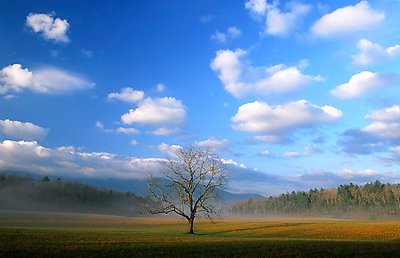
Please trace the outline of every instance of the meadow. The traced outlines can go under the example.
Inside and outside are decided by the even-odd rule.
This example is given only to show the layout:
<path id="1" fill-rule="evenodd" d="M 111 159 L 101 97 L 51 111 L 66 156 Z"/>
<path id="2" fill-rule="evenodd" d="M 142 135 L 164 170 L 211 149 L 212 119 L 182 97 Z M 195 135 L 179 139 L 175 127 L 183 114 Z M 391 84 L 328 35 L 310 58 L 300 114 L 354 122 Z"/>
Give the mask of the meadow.
<path id="1" fill-rule="evenodd" d="M 0 257 L 400 257 L 400 221 L 364 221 L 302 218 L 268 219 L 228 219 L 214 222 L 200 221 L 196 224 L 195 235 L 186 234 L 187 224 L 181 219 L 162 217 L 140 218 L 85 214 L 22 212 L 14 213 L 2 211 L 0 215 Z"/>

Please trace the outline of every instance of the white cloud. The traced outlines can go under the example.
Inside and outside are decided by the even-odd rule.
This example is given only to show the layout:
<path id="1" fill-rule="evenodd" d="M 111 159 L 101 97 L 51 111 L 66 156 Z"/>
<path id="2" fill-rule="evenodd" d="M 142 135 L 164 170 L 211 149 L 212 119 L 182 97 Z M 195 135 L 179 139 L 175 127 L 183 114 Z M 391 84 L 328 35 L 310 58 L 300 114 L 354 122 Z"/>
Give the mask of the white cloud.
<path id="1" fill-rule="evenodd" d="M 123 101 L 129 103 L 136 103 L 140 101 L 144 98 L 144 94 L 145 95 L 143 91 L 134 90 L 134 89 L 127 87 L 128 88 L 124 88 L 119 92 L 115 92 L 108 94 L 108 100 L 114 100 Z"/>
<path id="2" fill-rule="evenodd" d="M 96 128 L 106 133 L 112 133 L 113 131 L 112 129 L 108 129 L 104 127 L 103 123 L 100 121 L 96 121 L 95 126 Z"/>
<path id="3" fill-rule="evenodd" d="M 300 23 L 302 18 L 308 13 L 309 13 L 312 7 L 311 5 L 304 4 L 297 2 L 290 2 L 284 7 L 289 11 L 285 12 L 278 8 L 278 1 L 271 4 L 264 0 L 251 0 L 245 3 L 245 7 L 250 10 L 253 14 L 265 18 L 265 28 L 264 33 L 275 36 L 285 36 L 294 30 L 296 26 Z"/>
<path id="4" fill-rule="evenodd" d="M 301 18 L 305 15 L 311 10 L 311 6 L 299 3 L 291 2 L 288 6 L 289 12 L 283 12 L 278 8 L 274 5 L 270 5 L 268 9 L 266 20 L 266 24 L 265 33 L 276 36 L 285 36 L 294 30 L 295 26 L 299 23 Z"/>
<path id="5" fill-rule="evenodd" d="M 293 152 L 287 152 L 283 153 L 282 157 L 283 156 L 285 158 L 296 158 L 304 155 L 300 152 L 295 152 L 291 151 Z"/>
<path id="6" fill-rule="evenodd" d="M 332 122 L 336 120 L 342 116 L 342 111 L 331 106 L 319 106 L 311 103 L 305 100 L 299 100 L 282 105 L 272 106 L 264 102 L 254 101 L 256 102 L 247 103 L 239 107 L 237 112 L 233 118 L 232 116 L 233 128 L 237 130 L 243 131 L 260 133 L 265 137 L 270 135 L 275 137 L 286 136 L 288 131 L 294 130 L 298 128 L 307 127 L 312 127 L 321 124 Z"/>
<path id="7" fill-rule="evenodd" d="M 328 37 L 345 34 L 349 34 L 361 31 L 366 31 L 372 29 L 370 28 L 379 23 L 385 19 L 385 14 L 381 12 L 371 9 L 369 5 L 368 1 L 364 0 L 353 6 L 351 5 L 337 9 L 334 11 L 323 16 L 312 26 L 311 31 L 316 35 L 322 37 Z"/>
<path id="8" fill-rule="evenodd" d="M 121 120 L 126 124 L 134 124 L 154 126 L 157 127 L 153 132 L 154 134 L 159 135 L 165 135 L 170 134 L 174 132 L 182 125 L 186 118 L 186 110 L 181 101 L 176 99 L 172 97 L 168 97 L 153 99 L 149 97 L 138 103 L 138 107 L 135 109 L 130 109 L 129 112 L 121 116 Z"/>
<path id="9" fill-rule="evenodd" d="M 132 135 L 136 135 L 139 134 L 139 130 L 135 128 L 128 128 L 120 127 L 116 129 L 116 132 L 122 134 Z"/>
<path id="10" fill-rule="evenodd" d="M 267 9 L 267 4 L 266 0 L 250 0 L 245 3 L 245 7 L 255 14 L 260 15 L 262 15 L 266 13 Z"/>
<path id="11" fill-rule="evenodd" d="M 80 178 L 84 177 L 99 178 L 138 179 L 145 179 L 150 175 L 161 176 L 162 164 L 166 159 L 151 158 L 121 157 L 112 153 L 102 152 L 82 152 L 71 146 L 55 148 L 46 148 L 33 141 L 14 141 L 6 140 L 0 143 L 0 170 L 18 171 L 43 175 L 72 178 Z M 220 159 L 227 166 L 230 172 L 229 190 L 236 192 L 259 193 L 267 195 L 278 194 L 295 189 L 302 190 L 307 190 L 316 186 L 325 188 L 336 187 L 340 184 L 347 183 L 350 177 L 353 183 L 363 183 L 378 179 L 385 182 L 400 180 L 397 174 L 382 174 L 371 169 L 359 170 L 344 169 L 336 173 L 322 172 L 324 173 L 303 174 L 293 177 L 287 177 L 265 173 L 248 168 L 242 163 L 229 159 Z M 164 144 L 171 149 L 180 147 L 176 145 L 171 146 Z"/>
<path id="12" fill-rule="evenodd" d="M 133 123 L 144 124 L 156 125 L 163 124 L 181 124 L 185 118 L 185 109 L 180 100 L 178 100 L 172 97 L 166 97 L 162 98 L 156 98 L 158 99 L 147 98 L 143 101 L 138 104 L 138 108 L 130 110 L 129 113 L 123 115 L 122 118 L 123 122 L 127 124 L 135 124 Z"/>
<path id="13" fill-rule="evenodd" d="M 134 136 L 140 133 L 139 129 L 133 128 L 119 127 L 115 129 L 113 129 L 105 128 L 105 127 L 101 121 L 96 121 L 95 126 L 97 128 L 106 133 L 111 133 L 124 134 Z"/>
<path id="14" fill-rule="evenodd" d="M 100 121 L 96 121 L 95 126 L 96 128 L 100 129 L 104 129 L 104 126 L 102 122 Z"/>
<path id="15" fill-rule="evenodd" d="M 240 31 L 237 27 L 233 26 L 230 26 L 232 27 L 228 27 L 227 32 L 228 35 L 230 35 L 230 37 L 234 38 L 238 37 L 242 34 L 241 29 Z"/>
<path id="16" fill-rule="evenodd" d="M 160 152 L 169 157 L 173 157 L 183 148 L 179 145 L 169 145 L 165 143 L 163 143 L 157 146 L 157 147 Z"/>
<path id="17" fill-rule="evenodd" d="M 165 136 L 173 134 L 179 131 L 179 127 L 169 127 L 171 128 L 165 127 L 160 127 L 154 130 L 150 131 L 151 134 L 161 136 Z"/>
<path id="18" fill-rule="evenodd" d="M 39 33 L 47 40 L 53 40 L 59 42 L 68 43 L 70 40 L 66 34 L 69 28 L 69 24 L 66 19 L 54 18 L 55 13 L 47 14 L 42 14 L 30 13 L 26 18 L 26 26 L 32 29 L 35 33 Z"/>
<path id="19" fill-rule="evenodd" d="M 205 24 L 210 22 L 214 19 L 214 15 L 208 14 L 206 15 L 204 15 L 199 18 L 199 20 L 200 22 Z"/>
<path id="20" fill-rule="evenodd" d="M 396 45 L 391 47 L 385 48 L 378 44 L 372 42 L 366 39 L 361 39 L 357 45 L 358 50 L 359 48 L 359 53 L 353 56 L 353 63 L 357 65 L 366 66 L 375 64 L 393 57 L 400 54 L 400 45 Z"/>
<path id="21" fill-rule="evenodd" d="M 257 135 L 259 136 L 255 136 L 251 141 L 251 142 L 256 143 L 260 142 L 265 143 L 280 143 L 284 140 L 282 136 L 272 135 Z"/>
<path id="22" fill-rule="evenodd" d="M 35 140 L 40 139 L 46 136 L 48 131 L 48 130 L 29 122 L 23 122 L 6 119 L 7 120 L 0 120 L 0 133 L 1 133 L 7 136 L 15 137 L 19 139 L 28 140 Z"/>
<path id="23" fill-rule="evenodd" d="M 372 169 L 358 170 L 354 170 L 346 168 L 341 170 L 340 170 L 336 173 L 340 176 L 347 179 L 351 179 L 355 178 L 364 177 L 376 176 L 378 174 L 377 171 L 376 171 Z"/>
<path id="24" fill-rule="evenodd" d="M 53 57 L 58 57 L 59 56 L 61 52 L 58 50 L 50 50 L 50 55 Z"/>
<path id="25" fill-rule="evenodd" d="M 258 154 L 258 156 L 267 157 L 268 157 L 272 156 L 271 152 L 267 150 L 262 150 L 264 151 L 260 151 Z"/>
<path id="26" fill-rule="evenodd" d="M 398 105 L 394 105 L 394 106 L 380 110 L 374 111 L 371 113 L 366 115 L 365 118 L 369 120 L 385 122 L 390 122 L 388 123 L 396 122 L 400 122 L 400 106 Z"/>
<path id="27" fill-rule="evenodd" d="M 360 96 L 366 92 L 378 87 L 383 86 L 388 84 L 394 80 L 396 76 L 385 74 L 374 73 L 369 71 L 363 71 L 353 75 L 347 83 L 342 84 L 338 86 L 334 89 L 330 91 L 331 95 L 335 96 L 341 99 L 348 99 L 355 98 Z"/>
<path id="28" fill-rule="evenodd" d="M 308 145 L 306 146 L 305 146 L 303 151 L 299 152 L 292 151 L 283 153 L 282 157 L 283 156 L 285 158 L 295 158 L 307 156 L 318 153 L 322 153 L 324 151 L 318 148 L 314 145 Z"/>
<path id="29" fill-rule="evenodd" d="M 227 35 L 225 33 L 221 32 L 219 32 L 218 30 L 216 31 L 212 34 L 210 38 L 215 41 L 219 42 L 220 43 L 226 43 L 227 39 Z"/>
<path id="30" fill-rule="evenodd" d="M 92 88 L 94 84 L 77 75 L 72 74 L 72 73 L 51 67 L 43 68 L 32 71 L 26 68 L 22 68 L 21 64 L 15 64 L 4 67 L 0 72 L 0 94 L 4 94 L 10 91 L 18 93 L 26 89 L 31 90 L 35 92 L 47 94 L 57 94 Z"/>
<path id="31" fill-rule="evenodd" d="M 201 141 L 195 142 L 195 144 L 201 147 L 209 148 L 215 151 L 221 151 L 225 150 L 228 146 L 229 145 L 229 141 L 226 139 L 220 139 L 213 137 L 210 138 L 203 141 Z"/>
<path id="32" fill-rule="evenodd" d="M 394 106 L 386 108 L 382 110 L 373 111 L 365 116 L 365 119 L 372 121 L 372 123 L 365 127 L 361 129 L 362 132 L 377 134 L 381 137 L 386 140 L 396 140 L 400 139 L 400 105 L 394 105 Z"/>
<path id="33" fill-rule="evenodd" d="M 84 57 L 88 58 L 92 58 L 94 54 L 94 51 L 89 49 L 81 49 L 81 51 Z"/>
<path id="34" fill-rule="evenodd" d="M 221 158 L 221 160 L 222 164 L 227 165 L 231 165 L 236 167 L 243 168 L 245 169 L 246 167 L 244 163 L 239 163 L 231 159 L 225 159 Z"/>
<path id="35" fill-rule="evenodd" d="M 152 158 L 143 159 L 134 157 L 120 157 L 114 154 L 102 152 L 79 152 L 73 147 L 62 147 L 53 149 L 44 147 L 40 145 L 35 141 L 14 141 L 6 140 L 0 143 L 0 170 L 8 170 L 58 176 L 75 177 L 114 178 L 127 178 L 143 179 L 152 174 L 156 175 L 160 172 L 162 159 Z"/>
<path id="36" fill-rule="evenodd" d="M 389 150 L 394 153 L 396 154 L 400 154 L 400 146 L 393 146 L 395 147 L 390 147 L 390 149 Z"/>
<path id="37" fill-rule="evenodd" d="M 163 83 L 158 83 L 156 86 L 156 91 L 160 93 L 164 92 L 166 87 L 165 86 Z"/>
<path id="38" fill-rule="evenodd" d="M 233 26 L 227 29 L 226 32 L 219 32 L 218 30 L 213 34 L 211 35 L 211 39 L 220 43 L 226 43 L 228 40 L 233 39 L 234 39 L 240 36 L 242 32 L 237 28 Z"/>
<path id="39" fill-rule="evenodd" d="M 146 94 L 142 91 L 135 90 L 131 88 L 124 88 L 119 92 L 115 92 L 108 94 L 108 100 L 119 100 L 134 104 L 137 106 L 121 116 L 121 120 L 124 124 L 133 125 L 148 126 L 153 127 L 149 132 L 155 135 L 159 135 L 163 136 L 172 134 L 179 131 L 186 118 L 186 109 L 180 100 L 172 97 L 154 98 L 148 97 L 144 98 Z M 165 85 L 161 83 L 156 85 L 156 90 L 162 93 L 165 89 Z M 117 133 L 127 133 L 129 132 L 125 129 L 118 128 Z M 130 128 L 129 133 L 133 134 L 139 131 L 134 128 Z"/>
<path id="40" fill-rule="evenodd" d="M 239 60 L 248 53 L 244 50 L 238 48 L 236 51 L 228 50 L 220 50 L 216 52 L 216 56 L 209 66 L 217 73 L 219 78 L 224 85 L 225 89 L 234 96 L 238 98 L 250 93 L 259 94 L 281 93 L 290 91 L 309 84 L 312 80 L 321 80 L 321 76 L 312 76 L 303 74 L 300 69 L 304 68 L 304 61 L 300 62 L 299 66 L 294 66 L 288 67 L 285 65 L 281 64 L 268 67 L 253 67 Z"/>

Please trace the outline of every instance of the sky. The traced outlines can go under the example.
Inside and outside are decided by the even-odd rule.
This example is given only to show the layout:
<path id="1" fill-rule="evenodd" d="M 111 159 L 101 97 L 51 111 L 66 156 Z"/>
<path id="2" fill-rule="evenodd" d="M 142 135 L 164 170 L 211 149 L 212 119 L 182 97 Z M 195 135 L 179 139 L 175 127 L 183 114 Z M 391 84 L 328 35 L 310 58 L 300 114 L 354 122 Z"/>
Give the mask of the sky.
<path id="1" fill-rule="evenodd" d="M 324 1 L 216 0 L 188 1 L 49 1 L 0 0 L 0 170 L 24 172 L 57 177 L 82 178 L 144 179 L 159 173 L 161 160 L 179 148 L 191 145 L 212 149 L 230 171 L 228 189 L 232 192 L 272 195 L 294 190 L 336 186 L 351 182 L 362 184 L 374 180 L 393 183 L 400 183 L 400 24 L 397 13 L 400 6 L 399 0 Z"/>

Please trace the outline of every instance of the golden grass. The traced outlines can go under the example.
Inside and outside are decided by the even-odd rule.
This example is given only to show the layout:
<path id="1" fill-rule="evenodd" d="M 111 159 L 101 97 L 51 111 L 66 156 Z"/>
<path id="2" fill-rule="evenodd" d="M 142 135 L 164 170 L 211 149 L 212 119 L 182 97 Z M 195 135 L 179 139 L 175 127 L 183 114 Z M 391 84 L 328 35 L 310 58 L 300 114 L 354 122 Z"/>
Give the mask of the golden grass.
<path id="1" fill-rule="evenodd" d="M 86 256 L 96 252 L 105 256 L 123 256 L 144 257 L 163 256 L 172 257 L 176 256 L 185 257 L 189 256 L 202 257 L 228 257 L 237 256 L 264 257 L 287 256 L 291 257 L 350 256 L 354 257 L 391 256 L 398 253 L 400 240 L 400 221 L 364 221 L 302 218 L 298 219 L 231 219 L 223 220 L 213 223 L 199 219 L 195 226 L 196 235 L 186 234 L 187 224 L 184 219 L 167 217 L 124 217 L 90 214 L 46 213 L 22 213 L 0 212 L 0 255 L 11 256 L 29 253 L 33 256 L 65 256 L 69 255 Z"/>

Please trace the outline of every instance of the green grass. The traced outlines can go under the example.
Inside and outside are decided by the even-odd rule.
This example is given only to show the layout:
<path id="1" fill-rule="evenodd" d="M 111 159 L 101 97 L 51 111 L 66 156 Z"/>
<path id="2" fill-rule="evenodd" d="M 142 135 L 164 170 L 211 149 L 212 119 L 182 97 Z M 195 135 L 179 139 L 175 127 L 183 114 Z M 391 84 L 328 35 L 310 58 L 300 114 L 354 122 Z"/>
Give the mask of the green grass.
<path id="1" fill-rule="evenodd" d="M 15 214 L 2 212 L 0 216 L 0 257 L 141 257 L 400 257 L 400 222 L 392 221 L 373 222 L 361 221 L 293 219 L 255 220 L 227 220 L 213 224 L 209 222 L 197 222 L 196 227 L 197 234 L 191 235 L 185 233 L 187 225 L 183 220 L 161 218 L 131 218 L 111 216 L 72 214 L 21 213 Z"/>

